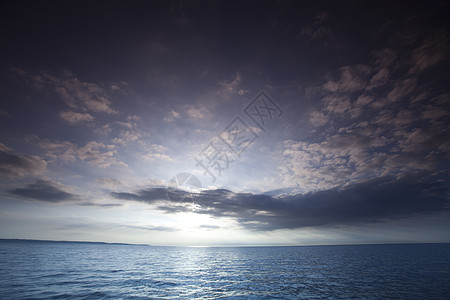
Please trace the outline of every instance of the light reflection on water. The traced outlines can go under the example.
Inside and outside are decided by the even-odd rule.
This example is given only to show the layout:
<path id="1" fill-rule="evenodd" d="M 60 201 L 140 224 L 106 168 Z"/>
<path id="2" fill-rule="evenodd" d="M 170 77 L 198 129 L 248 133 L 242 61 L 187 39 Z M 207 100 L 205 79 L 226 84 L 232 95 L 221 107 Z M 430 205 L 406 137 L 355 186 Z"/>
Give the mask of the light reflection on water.
<path id="1" fill-rule="evenodd" d="M 222 298 L 237 299 L 247 298 L 261 299 L 362 298 L 366 299 L 405 298 L 411 299 L 430 298 L 444 298 L 450 294 L 450 244 L 422 245 L 320 246 L 312 247 L 231 247 L 225 248 L 203 247 L 157 247 L 95 244 L 13 242 L 2 241 L 0 245 L 0 299 L 45 299 L 49 298 L 100 299 L 191 299 L 195 298 L 210 299 Z"/>

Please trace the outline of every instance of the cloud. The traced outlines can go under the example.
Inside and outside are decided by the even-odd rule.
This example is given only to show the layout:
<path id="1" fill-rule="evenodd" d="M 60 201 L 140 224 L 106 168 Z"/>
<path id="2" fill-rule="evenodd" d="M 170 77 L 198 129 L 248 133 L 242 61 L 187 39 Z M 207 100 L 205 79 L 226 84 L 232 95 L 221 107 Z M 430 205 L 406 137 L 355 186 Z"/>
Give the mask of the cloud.
<path id="1" fill-rule="evenodd" d="M 88 113 L 79 113 L 71 111 L 68 111 L 64 112 L 60 112 L 60 117 L 64 120 L 70 123 L 70 124 L 74 124 L 82 122 L 93 122 L 94 120 L 93 116 Z"/>
<path id="2" fill-rule="evenodd" d="M 391 67 L 397 59 L 397 55 L 395 51 L 389 48 L 383 48 L 385 49 L 376 50 L 371 53 L 373 58 L 374 58 L 375 64 L 379 69 Z"/>
<path id="3" fill-rule="evenodd" d="M 316 127 L 325 125 L 328 121 L 328 119 L 323 112 L 313 111 L 310 115 L 309 121 L 312 125 Z"/>
<path id="4" fill-rule="evenodd" d="M 106 145 L 102 143 L 94 141 L 90 141 L 84 146 L 78 149 L 77 154 L 80 159 L 86 161 L 91 164 L 93 164 L 101 168 L 105 168 L 112 165 L 127 166 L 126 164 L 121 161 L 117 158 L 117 151 L 114 145 Z"/>
<path id="5" fill-rule="evenodd" d="M 43 160 L 37 156 L 23 154 L 14 152 L 11 148 L 9 148 L 0 142 L 0 177 L 10 179 L 19 178 L 27 176 L 34 176 L 39 175 L 46 171 L 47 163 L 45 160 Z"/>
<path id="6" fill-rule="evenodd" d="M 146 160 L 153 161 L 167 161 L 171 162 L 174 161 L 169 155 L 162 153 L 147 153 L 143 155 Z"/>
<path id="7" fill-rule="evenodd" d="M 223 81 L 219 83 L 221 87 L 217 92 L 218 95 L 226 99 L 230 97 L 231 95 L 236 94 L 242 95 L 248 92 L 247 90 L 239 89 L 242 80 L 241 76 L 240 72 L 236 73 L 233 80 L 225 81 Z"/>
<path id="8" fill-rule="evenodd" d="M 409 71 L 410 74 L 418 73 L 430 67 L 447 58 L 448 58 L 449 44 L 449 38 L 447 32 L 444 30 L 442 30 L 434 33 L 430 36 L 425 39 L 420 46 L 413 50 L 411 59 L 413 66 Z"/>
<path id="9" fill-rule="evenodd" d="M 302 194 L 274 196 L 270 196 L 266 194 L 238 193 L 223 189 L 202 191 L 194 196 L 195 202 L 202 207 L 194 212 L 201 214 L 206 214 L 216 218 L 224 217 L 234 219 L 244 228 L 261 231 L 267 231 L 285 228 L 294 228 L 368 223 L 386 221 L 399 218 L 413 218 L 419 215 L 441 212 L 449 209 L 449 200 L 445 184 L 436 178 L 425 175 L 414 174 L 398 178 L 386 176 L 351 185 Z M 183 212 L 189 210 L 182 205 L 188 205 L 192 201 L 185 191 L 162 188 L 151 188 L 132 193 L 110 193 L 116 199 L 139 201 L 154 205 L 167 213 Z M 167 197 L 168 192 L 177 194 L 179 198 Z M 174 206 L 173 210 L 167 209 Z"/>
<path id="10" fill-rule="evenodd" d="M 142 120 L 143 119 L 138 116 L 134 115 L 130 116 L 128 116 L 125 121 L 116 121 L 115 123 L 121 126 L 122 127 L 118 136 L 113 139 L 112 140 L 113 143 L 118 144 L 125 146 L 131 143 L 138 142 L 139 142 L 140 138 L 141 138 L 141 134 L 138 129 L 138 125 Z M 128 128 L 124 131 L 123 128 Z"/>
<path id="11" fill-rule="evenodd" d="M 398 101 L 402 98 L 413 92 L 415 88 L 417 83 L 417 79 L 415 78 L 405 78 L 407 79 L 399 80 L 397 81 L 394 89 L 387 95 L 387 99 L 391 101 Z"/>
<path id="12" fill-rule="evenodd" d="M 135 124 L 142 121 L 142 118 L 136 115 L 131 115 L 126 117 L 127 121 L 134 122 L 135 126 L 137 125 Z"/>
<path id="13" fill-rule="evenodd" d="M 169 115 L 165 116 L 163 120 L 167 122 L 172 122 L 176 119 L 180 117 L 180 114 L 177 112 L 173 110 L 172 110 L 167 114 Z"/>
<path id="14" fill-rule="evenodd" d="M 215 225 L 211 225 L 203 224 L 205 225 L 200 225 L 199 228 L 206 229 L 218 229 L 222 227 Z"/>
<path id="15" fill-rule="evenodd" d="M 143 155 L 143 158 L 147 160 L 152 162 L 155 161 L 162 161 L 171 162 L 175 160 L 166 152 L 168 152 L 168 148 L 162 145 L 157 144 L 153 144 L 146 148 L 148 148 Z"/>
<path id="16" fill-rule="evenodd" d="M 149 231 L 154 231 L 171 232 L 175 232 L 179 230 L 179 229 L 167 226 L 159 225 L 118 225 L 121 227 L 125 227 L 129 229 L 135 229 Z"/>
<path id="17" fill-rule="evenodd" d="M 124 182 L 120 180 L 113 178 L 98 178 L 97 177 L 96 182 L 103 187 L 110 189 L 116 189 L 116 188 L 124 185 Z"/>
<path id="18" fill-rule="evenodd" d="M 115 143 L 123 145 L 127 145 L 130 143 L 138 141 L 141 136 L 138 132 L 131 131 L 127 130 L 129 131 L 122 131 L 119 135 L 119 136 L 113 139 L 112 142 Z"/>
<path id="19" fill-rule="evenodd" d="M 111 124 L 108 123 L 97 127 L 94 131 L 96 133 L 100 135 L 106 136 L 110 134 L 112 131 Z"/>
<path id="20" fill-rule="evenodd" d="M 172 193 L 179 196 L 179 198 L 183 197 L 184 193 L 183 191 L 171 188 L 155 187 L 157 188 L 146 189 L 138 191 L 138 193 L 114 192 L 111 193 L 111 196 L 118 199 L 130 200 L 134 200 L 146 202 L 149 201 L 154 202 L 160 200 L 165 200 L 169 198 L 167 193 Z M 173 199 L 178 198 L 178 197 L 173 197 Z"/>
<path id="21" fill-rule="evenodd" d="M 306 141 L 286 140 L 282 148 L 282 157 L 279 164 L 279 175 L 285 186 L 292 187 L 296 186 L 308 191 L 328 188 L 347 183 L 355 183 L 364 178 L 371 178 L 389 174 L 405 174 L 412 171 L 425 170 L 429 171 L 442 169 L 445 165 L 445 160 L 450 156 L 449 129 L 443 125 L 449 114 L 438 113 L 436 108 L 424 110 L 422 106 L 416 110 L 405 109 L 399 110 L 384 110 L 376 114 L 365 115 L 364 121 L 351 123 L 346 126 L 342 125 L 334 129 L 331 123 L 324 130 L 325 134 L 318 137 L 316 141 Z M 361 98 L 361 102 L 367 102 L 371 99 Z M 441 107 L 440 112 L 445 110 Z"/>
<path id="22" fill-rule="evenodd" d="M 211 116 L 211 112 L 205 107 L 204 106 L 200 107 L 189 106 L 186 111 L 186 112 L 190 118 L 197 119 L 203 119 L 208 118 Z"/>
<path id="23" fill-rule="evenodd" d="M 374 97 L 373 96 L 369 96 L 365 94 L 363 94 L 357 98 L 355 105 L 356 107 L 361 108 L 366 106 L 371 103 L 374 99 Z"/>
<path id="24" fill-rule="evenodd" d="M 309 26 L 304 26 L 301 31 L 301 35 L 310 37 L 316 40 L 331 39 L 332 39 L 333 35 L 333 31 L 331 28 L 324 26 L 315 27 Z"/>
<path id="25" fill-rule="evenodd" d="M 24 188 L 18 188 L 8 191 L 8 193 L 19 197 L 24 198 L 46 202 L 55 203 L 61 202 L 65 202 L 78 199 L 78 196 L 74 194 L 65 191 L 63 187 L 51 181 L 47 180 L 38 180 L 34 183 L 29 184 Z"/>
<path id="26" fill-rule="evenodd" d="M 60 162 L 67 163 L 72 163 L 79 159 L 102 168 L 105 168 L 113 165 L 122 166 L 128 166 L 118 158 L 118 153 L 115 145 L 109 145 L 94 141 L 90 141 L 81 147 L 73 143 L 67 141 L 63 142 L 56 141 L 52 141 L 48 139 L 42 139 L 36 136 L 32 136 L 28 141 L 38 144 L 39 146 L 47 151 L 45 155 L 51 162 L 56 163 Z"/>
<path id="27" fill-rule="evenodd" d="M 116 123 L 121 126 L 126 127 L 126 128 L 131 129 L 133 128 L 133 124 L 131 122 L 117 121 Z"/>
<path id="28" fill-rule="evenodd" d="M 304 37 L 307 37 L 318 41 L 322 41 L 325 47 L 335 44 L 335 39 L 336 41 L 334 30 L 330 29 L 332 28 L 326 24 L 329 18 L 329 13 L 325 11 L 320 13 L 315 17 L 315 21 L 311 24 L 306 25 L 302 26 L 300 34 Z"/>
<path id="29" fill-rule="evenodd" d="M 332 96 L 328 96 L 322 99 L 322 103 L 324 104 L 324 110 L 331 113 L 342 114 L 342 113 L 347 112 L 351 109 L 351 103 L 349 98 L 345 96 L 339 97 Z"/>
<path id="30" fill-rule="evenodd" d="M 389 75 L 389 70 L 386 68 L 382 68 L 371 78 L 369 86 L 368 85 L 367 90 L 370 90 L 374 88 L 382 86 L 388 83 Z"/>
<path id="31" fill-rule="evenodd" d="M 321 102 L 310 111 L 309 123 L 314 127 L 320 127 L 320 133 L 300 140 L 286 140 L 283 148 L 283 156 L 279 165 L 279 176 L 287 187 L 297 187 L 309 191 L 324 189 L 346 184 L 354 184 L 362 180 L 387 175 L 402 175 L 414 171 L 421 171 L 443 170 L 450 155 L 449 129 L 448 96 L 437 81 L 410 71 L 411 62 L 403 59 L 398 61 L 398 53 L 409 53 L 408 49 L 393 50 L 388 47 L 371 52 L 373 59 L 370 65 L 357 64 L 341 67 L 339 79 L 330 79 L 327 75 L 325 83 L 309 89 L 316 91 L 316 96 L 322 96 Z M 423 58 L 432 56 L 430 45 L 436 45 L 435 60 L 443 58 L 436 49 L 443 47 L 433 35 L 413 51 L 418 61 L 418 70 L 423 70 L 431 65 L 425 63 L 435 61 Z"/>
<path id="32" fill-rule="evenodd" d="M 81 202 L 77 204 L 81 206 L 91 206 L 104 207 L 108 208 L 109 207 L 118 207 L 122 206 L 122 204 L 116 203 L 104 203 L 86 202 Z"/>
<path id="33" fill-rule="evenodd" d="M 325 11 L 324 11 L 320 13 L 316 16 L 315 20 L 316 19 L 315 23 L 313 24 L 320 24 L 327 20 L 328 20 L 329 16 L 329 13 Z"/>
<path id="34" fill-rule="evenodd" d="M 191 4 L 185 1 L 177 1 L 172 5 L 171 10 L 177 15 L 176 20 L 177 23 L 182 27 L 190 27 L 192 22 L 191 18 L 187 15 L 185 6 L 189 6 Z"/>
<path id="35" fill-rule="evenodd" d="M 352 92 L 364 89 L 366 86 L 366 80 L 371 71 L 371 68 L 365 65 L 361 65 L 349 66 L 345 66 L 340 68 L 340 79 L 337 81 L 328 80 L 323 86 L 324 90 L 330 92 Z"/>
<path id="36" fill-rule="evenodd" d="M 327 142 L 319 143 L 296 142 L 290 140 L 285 142 L 285 147 L 282 153 L 283 157 L 282 163 L 278 167 L 280 176 L 284 186 L 293 187 L 297 186 L 306 191 L 322 189 L 333 187 L 354 180 L 351 175 L 355 170 L 347 158 L 357 151 L 354 148 L 352 153 L 348 153 L 342 144 L 339 149 L 332 149 Z"/>
<path id="37" fill-rule="evenodd" d="M 72 202 L 78 205 L 83 206 L 110 207 L 117 207 L 122 206 L 122 203 L 106 203 L 87 201 L 81 201 L 81 196 L 68 192 L 66 188 L 62 185 L 54 182 L 50 180 L 45 180 L 41 179 L 27 185 L 23 188 L 18 188 L 6 191 L 11 195 L 22 198 L 39 201 L 51 203 L 55 203 Z"/>
<path id="38" fill-rule="evenodd" d="M 162 145 L 154 144 L 152 144 L 151 147 L 151 149 L 157 152 L 162 153 L 166 152 L 168 149 L 168 148 Z"/>
<path id="39" fill-rule="evenodd" d="M 441 118 L 441 117 L 448 116 L 448 112 L 447 112 L 436 106 L 431 105 L 427 105 L 425 109 L 422 113 L 422 117 L 423 119 L 427 119 L 435 121 Z"/>
<path id="40" fill-rule="evenodd" d="M 36 136 L 32 136 L 27 140 L 31 143 L 36 144 L 43 149 L 47 151 L 45 155 L 49 161 L 55 163 L 61 161 L 67 163 L 75 162 L 77 158 L 78 147 L 74 144 L 70 142 L 66 141 L 64 142 L 52 141 L 48 139 L 42 139 Z"/>
<path id="41" fill-rule="evenodd" d="M 75 77 L 69 72 L 65 72 L 63 76 L 57 77 L 47 72 L 41 72 L 37 74 L 32 74 L 23 70 L 17 69 L 13 69 L 14 73 L 27 79 L 31 84 L 37 88 L 42 89 L 48 88 L 54 92 L 70 107 L 76 109 L 81 109 L 85 111 L 112 114 L 117 114 L 118 112 L 111 108 L 111 102 L 105 89 L 94 83 L 84 82 Z"/>
<path id="42" fill-rule="evenodd" d="M 415 128 L 411 130 L 398 131 L 396 135 L 400 138 L 397 143 L 397 149 L 403 152 L 428 153 L 428 156 L 438 155 L 443 152 L 447 154 L 450 149 L 444 146 L 449 144 L 448 142 L 450 137 L 449 130 L 447 129 L 436 130 L 427 128 Z M 425 161 L 426 157 L 421 160 Z"/>

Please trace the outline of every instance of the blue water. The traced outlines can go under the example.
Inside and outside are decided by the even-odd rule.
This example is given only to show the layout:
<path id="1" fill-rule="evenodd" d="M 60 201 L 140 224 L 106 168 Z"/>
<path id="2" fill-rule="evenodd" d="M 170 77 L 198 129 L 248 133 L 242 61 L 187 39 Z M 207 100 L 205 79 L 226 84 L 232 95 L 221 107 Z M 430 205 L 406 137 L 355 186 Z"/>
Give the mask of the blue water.
<path id="1" fill-rule="evenodd" d="M 0 299 L 201 299 L 317 299 L 321 298 L 340 299 L 356 298 L 363 299 L 450 299 L 450 244 L 378 245 L 343 246 L 211 248 L 159 247 L 123 245 L 10 241 L 0 241 Z"/>

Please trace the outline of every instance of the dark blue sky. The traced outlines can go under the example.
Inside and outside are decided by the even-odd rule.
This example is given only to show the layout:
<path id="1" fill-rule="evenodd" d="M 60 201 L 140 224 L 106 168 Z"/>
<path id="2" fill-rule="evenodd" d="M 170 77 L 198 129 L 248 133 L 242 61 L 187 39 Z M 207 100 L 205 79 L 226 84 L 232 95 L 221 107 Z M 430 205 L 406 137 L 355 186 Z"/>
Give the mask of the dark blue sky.
<path id="1" fill-rule="evenodd" d="M 262 244 L 282 245 L 387 242 L 449 242 L 449 87 L 449 1 L 377 2 L 343 1 L 101 1 L 91 2 L 21 1 L 1 5 L 0 109 L 0 237 L 81 240 L 193 245 Z M 191 185 L 181 183 L 189 177 Z"/>

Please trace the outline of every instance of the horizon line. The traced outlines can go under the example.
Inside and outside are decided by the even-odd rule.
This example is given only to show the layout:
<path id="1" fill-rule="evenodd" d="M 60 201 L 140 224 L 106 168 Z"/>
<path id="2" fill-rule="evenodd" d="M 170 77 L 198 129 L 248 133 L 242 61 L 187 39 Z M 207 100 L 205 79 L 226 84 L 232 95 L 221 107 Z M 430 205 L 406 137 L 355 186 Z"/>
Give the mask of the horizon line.
<path id="1" fill-rule="evenodd" d="M 272 245 L 268 244 L 264 245 L 249 245 L 243 244 L 221 245 L 152 245 L 144 243 L 135 243 L 113 242 L 91 241 L 63 240 L 52 240 L 38 239 L 16 238 L 0 238 L 0 242 L 3 241 L 35 242 L 73 243 L 96 244 L 112 245 L 135 246 L 163 247 L 175 247 L 198 248 L 224 248 L 228 247 L 232 248 L 259 247 L 302 247 L 325 246 L 358 246 L 381 245 L 406 245 L 429 244 L 450 244 L 450 242 L 391 242 L 369 243 L 354 243 L 332 244 L 314 244 L 292 245 Z"/>

